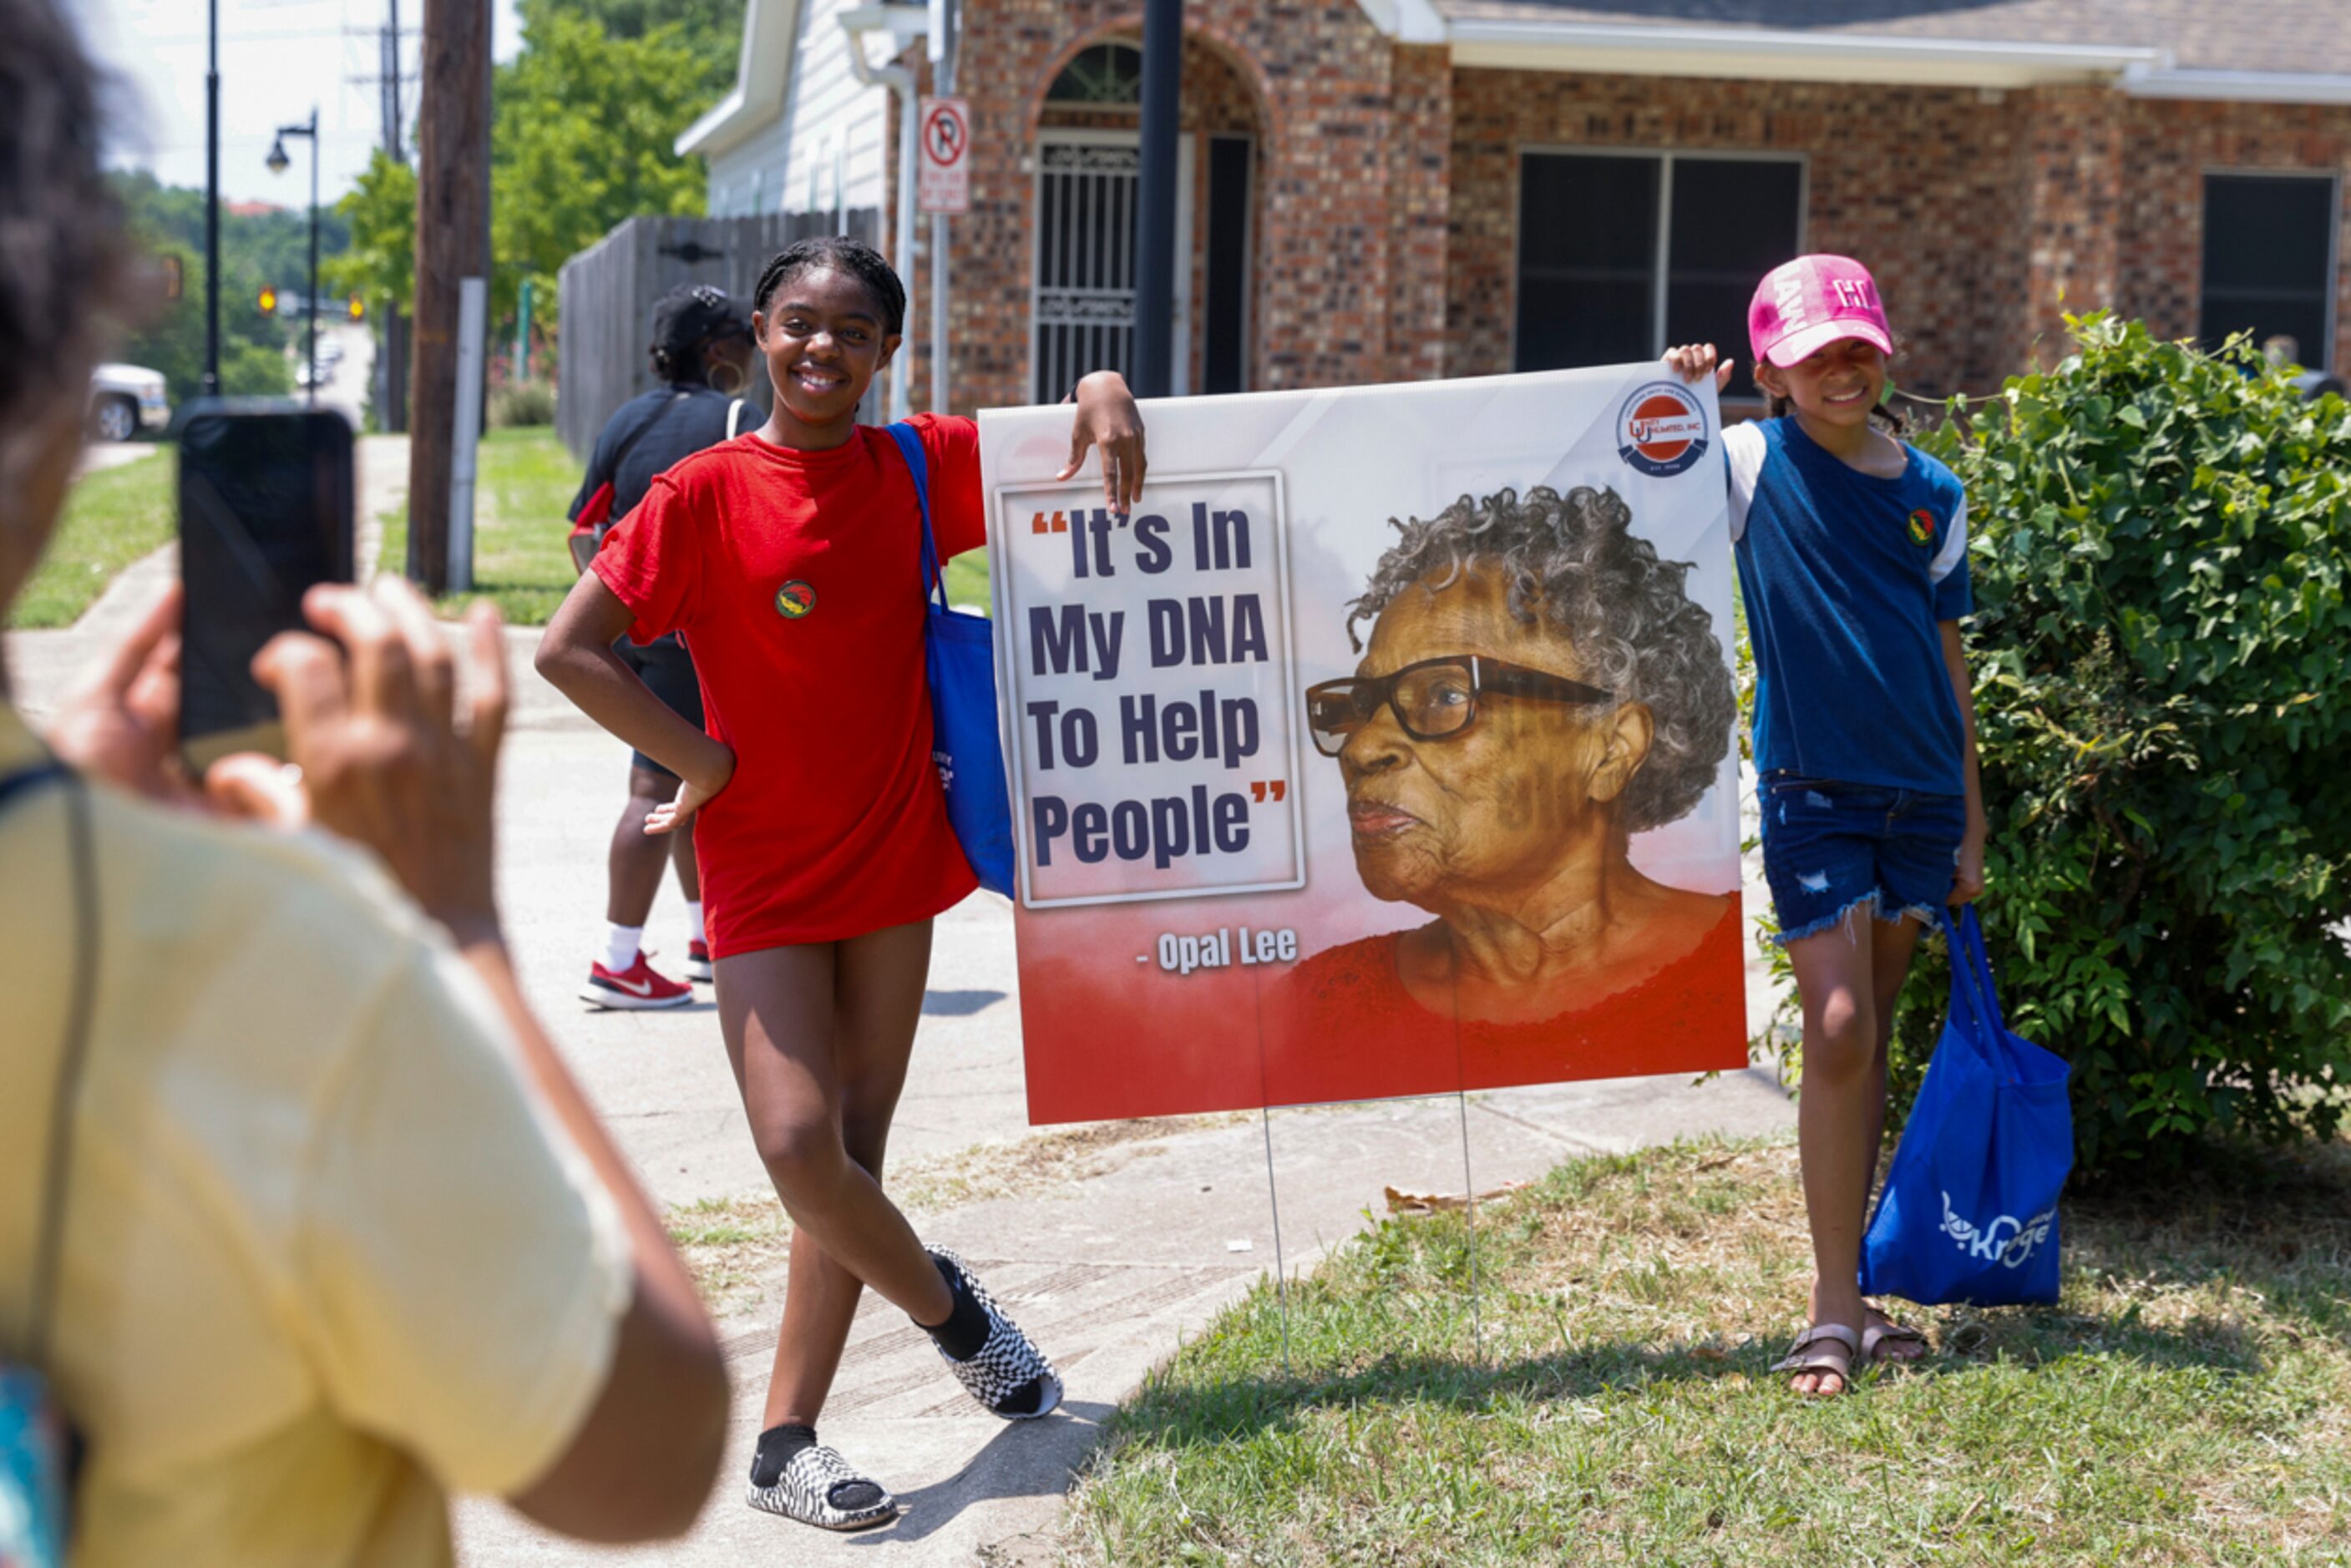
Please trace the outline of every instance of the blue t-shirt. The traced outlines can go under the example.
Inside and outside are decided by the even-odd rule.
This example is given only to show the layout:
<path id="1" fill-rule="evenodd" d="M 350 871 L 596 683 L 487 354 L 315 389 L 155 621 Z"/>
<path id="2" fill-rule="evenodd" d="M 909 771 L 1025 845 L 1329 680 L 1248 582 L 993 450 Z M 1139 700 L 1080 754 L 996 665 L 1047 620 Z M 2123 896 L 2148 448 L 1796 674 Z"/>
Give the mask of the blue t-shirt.
<path id="1" fill-rule="evenodd" d="M 1938 622 L 1963 618 L 1971 607 L 1966 557 L 1966 504 L 1963 487 L 1944 464 L 1911 448 L 1901 477 L 1886 479 L 1861 472 L 1812 441 L 1791 417 L 1734 426 L 1724 434 L 1731 492 L 1731 528 L 1757 675 L 1752 740 L 1757 770 L 1951 794 L 1964 793 L 1964 727 L 1945 660 Z"/>

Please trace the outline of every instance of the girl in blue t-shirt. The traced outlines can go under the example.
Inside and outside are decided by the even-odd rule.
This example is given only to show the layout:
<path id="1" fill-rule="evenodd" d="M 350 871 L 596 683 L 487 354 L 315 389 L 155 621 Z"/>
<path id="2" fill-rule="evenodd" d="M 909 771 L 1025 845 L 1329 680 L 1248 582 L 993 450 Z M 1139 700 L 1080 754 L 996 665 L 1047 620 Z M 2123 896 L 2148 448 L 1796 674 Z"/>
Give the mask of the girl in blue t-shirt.
<path id="1" fill-rule="evenodd" d="M 1771 418 L 1727 430 L 1731 530 L 1757 671 L 1752 742 L 1760 788 L 1765 870 L 1802 1006 L 1804 1081 L 1799 1109 L 1800 1154 L 1815 1263 L 1809 1324 L 1780 1364 L 1798 1393 L 1831 1396 L 1850 1386 L 1856 1362 L 1907 1362 L 1925 1354 L 1925 1338 L 1863 1301 L 1857 1277 L 1860 1245 L 1881 1146 L 1893 1009 L 1920 931 L 1943 905 L 1970 902 L 1982 891 L 1985 832 L 1970 688 L 1958 622 L 1969 610 L 1965 493 L 1947 467 L 1898 440 L 1899 419 L 1885 408 L 1892 340 L 1874 280 L 1856 261 L 1809 254 L 1777 268 L 1760 284 L 1748 313 L 1756 380 L 1770 399 Z M 1705 344 L 1674 348 L 1667 358 L 1685 378 L 1728 384 L 1732 366 Z"/>

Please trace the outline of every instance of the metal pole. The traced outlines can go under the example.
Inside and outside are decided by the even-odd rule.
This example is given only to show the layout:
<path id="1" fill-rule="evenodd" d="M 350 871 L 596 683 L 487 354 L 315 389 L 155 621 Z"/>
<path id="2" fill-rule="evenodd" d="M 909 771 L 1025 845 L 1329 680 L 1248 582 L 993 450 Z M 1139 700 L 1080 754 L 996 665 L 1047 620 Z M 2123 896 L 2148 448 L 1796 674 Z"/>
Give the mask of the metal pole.
<path id="1" fill-rule="evenodd" d="M 519 284 L 514 364 L 514 373 L 517 382 L 527 382 L 529 379 L 529 337 L 532 315 L 534 288 L 533 280 L 527 275 Z"/>
<path id="2" fill-rule="evenodd" d="M 389 0 L 389 58 L 386 67 L 391 101 L 389 122 L 391 146 L 387 150 L 393 161 L 405 163 L 401 121 L 402 110 L 401 96 L 399 0 Z"/>
<path id="3" fill-rule="evenodd" d="M 1184 0 L 1144 0 L 1134 376 L 1134 390 L 1141 397 L 1166 397 L 1172 392 L 1172 342 L 1175 224 Z"/>
<path id="4" fill-rule="evenodd" d="M 209 62 L 206 81 L 205 328 L 205 359 L 201 389 L 205 397 L 217 397 L 220 392 L 220 260 L 219 219 L 220 202 L 219 151 L 218 0 L 211 0 L 208 8 Z"/>
<path id="5" fill-rule="evenodd" d="M 915 279 L 914 251 L 916 226 L 916 195 L 914 186 L 917 168 L 919 106 L 910 70 L 899 91 L 901 110 L 897 228 L 894 260 L 901 272 L 902 279 L 912 294 Z M 893 357 L 891 382 L 892 420 L 904 420 L 913 413 L 911 369 L 913 354 L 902 341 L 900 353 Z"/>
<path id="6" fill-rule="evenodd" d="M 315 408 L 317 402 L 318 379 L 317 335 L 319 279 L 319 193 L 320 150 L 318 133 L 318 110 L 315 106 L 308 126 L 312 153 L 312 168 L 309 214 L 309 269 L 306 312 L 308 373 L 308 404 Z"/>
<path id="7" fill-rule="evenodd" d="M 448 522 L 448 590 L 464 593 L 472 590 L 474 523 L 477 451 L 481 422 L 483 375 L 486 343 L 486 278 L 473 276 L 459 280 L 459 310 Z"/>
<path id="8" fill-rule="evenodd" d="M 934 213 L 931 222 L 931 411 L 943 415 L 950 412 L 950 371 L 949 317 L 951 218 L 945 213 Z M 954 0 L 930 0 L 930 24 L 926 48 L 933 66 L 935 91 L 943 98 L 954 95 L 957 46 Z"/>

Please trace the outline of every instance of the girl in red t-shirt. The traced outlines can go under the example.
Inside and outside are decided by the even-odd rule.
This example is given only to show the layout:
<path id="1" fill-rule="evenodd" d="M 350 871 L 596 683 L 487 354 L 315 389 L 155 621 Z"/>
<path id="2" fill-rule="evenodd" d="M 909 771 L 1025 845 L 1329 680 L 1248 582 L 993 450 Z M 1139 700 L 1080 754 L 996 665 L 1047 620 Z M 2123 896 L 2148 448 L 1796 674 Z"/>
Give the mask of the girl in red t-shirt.
<path id="1" fill-rule="evenodd" d="M 721 1027 L 759 1151 L 795 1227 L 784 1314 L 751 1481 L 752 1505 L 827 1528 L 853 1529 L 895 1516 L 894 1499 L 815 1439 L 814 1425 L 837 1367 L 861 1288 L 868 1283 L 928 1331 L 965 1387 L 1005 1418 L 1041 1417 L 1061 1399 L 1059 1375 L 950 1252 L 924 1246 L 877 1181 L 925 990 L 933 919 L 977 885 L 949 826 L 935 766 L 922 634 L 921 518 L 912 475 L 886 431 L 855 423 L 858 402 L 900 347 L 905 291 L 878 252 L 831 236 L 793 244 L 768 264 L 754 294 L 753 327 L 775 388 L 774 414 L 761 429 L 681 461 L 616 528 L 551 623 L 537 659 L 539 671 L 606 729 L 677 774 L 682 786 L 646 825 L 655 834 L 695 821 Z M 973 421 L 928 415 L 914 419 L 927 459 L 933 522 L 941 560 L 985 542 L 984 509 Z M 1139 496 L 1145 465 L 1140 412 L 1118 374 L 1102 370 L 1080 382 L 1069 478 L 1090 451 L 1102 454 L 1106 501 L 1121 511 Z M 706 735 L 674 713 L 611 650 L 623 633 L 639 642 L 683 630 L 704 683 Z"/>

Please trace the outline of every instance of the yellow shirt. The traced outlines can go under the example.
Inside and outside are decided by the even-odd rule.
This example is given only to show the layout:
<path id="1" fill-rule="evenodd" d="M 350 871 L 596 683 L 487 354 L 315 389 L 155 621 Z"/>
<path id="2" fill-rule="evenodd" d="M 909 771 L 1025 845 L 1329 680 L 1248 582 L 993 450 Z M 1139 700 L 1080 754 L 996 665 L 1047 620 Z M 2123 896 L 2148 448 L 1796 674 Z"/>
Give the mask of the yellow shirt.
<path id="1" fill-rule="evenodd" d="M 507 1495 L 535 1480 L 564 1450 L 601 1388 L 632 1280 L 626 1240 L 611 1200 L 530 1091 L 487 990 L 368 857 L 321 838 L 239 828 L 91 790 L 101 921 L 97 1000 L 78 1113 L 49 1374 L 90 1446 L 78 1495 L 75 1568 L 369 1568 L 451 1562 L 444 1489 Z M 0 1348 L 23 1353 L 44 1144 L 75 959 L 74 889 L 65 792 L 53 785 L 20 794 L 0 813 L 0 947 L 16 979 L 0 1017 Z M 16 713 L 0 704 L 0 776 L 40 757 Z"/>

